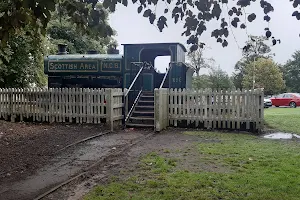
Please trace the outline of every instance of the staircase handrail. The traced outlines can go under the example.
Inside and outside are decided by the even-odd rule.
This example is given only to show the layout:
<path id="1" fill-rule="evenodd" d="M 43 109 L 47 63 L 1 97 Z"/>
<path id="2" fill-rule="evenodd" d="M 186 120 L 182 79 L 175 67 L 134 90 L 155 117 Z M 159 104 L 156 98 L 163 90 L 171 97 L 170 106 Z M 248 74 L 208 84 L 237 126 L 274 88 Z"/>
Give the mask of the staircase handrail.
<path id="1" fill-rule="evenodd" d="M 169 63 L 169 67 L 166 72 L 161 84 L 159 88 L 160 90 L 162 88 L 168 75 L 170 70 L 172 67 L 171 63 Z"/>
<path id="2" fill-rule="evenodd" d="M 142 71 L 144 67 L 145 66 L 142 66 L 137 74 L 132 82 L 130 86 L 126 92 L 124 96 L 127 97 L 128 95 L 135 83 Z"/>
<path id="3" fill-rule="evenodd" d="M 133 108 L 135 104 L 133 102 L 133 105 L 131 107 L 129 112 L 128 113 L 129 101 L 129 94 L 134 86 L 136 82 L 140 76 L 145 66 L 145 63 L 141 62 L 133 62 L 130 64 L 138 65 L 143 64 L 141 68 L 139 70 L 129 87 L 125 92 L 124 95 L 124 99 L 125 109 L 124 107 L 125 122 L 127 121 L 129 116 L 131 115 Z M 135 100 L 139 98 L 143 86 L 141 86 L 141 88 L 136 98 L 135 99 Z"/>
<path id="4" fill-rule="evenodd" d="M 133 110 L 141 95 L 142 91 L 142 89 L 141 89 L 138 94 L 135 100 L 134 101 L 133 105 L 132 106 L 125 119 L 125 121 L 126 123 L 129 118 Z"/>

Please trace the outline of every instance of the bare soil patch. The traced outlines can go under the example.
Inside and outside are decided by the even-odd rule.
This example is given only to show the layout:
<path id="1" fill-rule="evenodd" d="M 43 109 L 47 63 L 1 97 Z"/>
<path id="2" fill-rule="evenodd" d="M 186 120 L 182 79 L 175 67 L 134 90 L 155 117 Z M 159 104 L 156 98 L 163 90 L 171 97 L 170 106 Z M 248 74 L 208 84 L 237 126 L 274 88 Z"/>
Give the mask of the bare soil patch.
<path id="1" fill-rule="evenodd" d="M 4 121 L 0 121 L 0 178 L 2 183 L 7 182 L 11 182 L 22 179 L 34 173 L 38 169 L 46 165 L 56 151 L 68 145 L 85 138 L 108 130 L 102 125 L 85 125 L 63 124 L 44 124 L 22 123 L 13 123 Z"/>
<path id="2" fill-rule="evenodd" d="M 2 163 L 0 172 L 1 180 L 0 185 L 4 186 L 2 195 L 6 195 L 7 199 L 12 199 L 16 195 L 22 199 L 31 199 L 55 186 L 57 184 L 73 176 L 82 168 L 89 166 L 102 157 L 130 143 L 135 139 L 152 132 L 152 130 L 140 129 L 131 129 L 121 130 L 116 133 L 112 134 L 77 145 L 62 152 L 57 155 L 54 153 L 62 148 L 70 144 L 80 140 L 106 131 L 105 127 L 98 125 L 51 124 L 11 123 L 0 120 L 0 162 Z M 54 192 L 43 199 L 80 199 L 96 185 L 106 183 L 115 177 L 125 180 L 133 176 L 143 174 L 144 170 L 140 165 L 140 159 L 147 154 L 154 152 L 164 157 L 179 160 L 180 161 L 176 168 L 181 170 L 196 171 L 207 171 L 226 172 L 230 170 L 225 167 L 211 161 L 207 161 L 203 155 L 199 152 L 197 146 L 199 143 L 216 142 L 220 141 L 213 139 L 208 139 L 195 135 L 182 134 L 188 129 L 176 129 L 170 128 L 138 143 L 119 155 L 110 156 L 93 169 L 83 177 L 79 178 Z M 27 193 L 26 197 L 22 195 Z"/>

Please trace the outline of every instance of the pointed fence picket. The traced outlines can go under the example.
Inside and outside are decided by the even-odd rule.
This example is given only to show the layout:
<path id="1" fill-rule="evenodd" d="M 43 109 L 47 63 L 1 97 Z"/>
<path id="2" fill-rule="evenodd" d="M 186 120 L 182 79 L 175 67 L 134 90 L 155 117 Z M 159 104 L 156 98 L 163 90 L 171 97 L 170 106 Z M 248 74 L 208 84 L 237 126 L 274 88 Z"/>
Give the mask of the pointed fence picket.
<path id="1" fill-rule="evenodd" d="M 123 105 L 123 94 L 122 89 L 113 89 L 69 88 L 35 88 L 31 89 L 15 88 L 0 88 L 0 117 L 13 122 L 17 120 L 22 122 L 26 119 L 31 121 L 46 122 L 65 122 L 88 123 L 99 124 L 104 118 L 110 124 L 111 128 L 121 125 L 123 117 L 122 113 Z"/>
<path id="2" fill-rule="evenodd" d="M 241 91 L 239 90 L 233 90 L 229 91 L 205 89 L 206 90 L 175 89 L 156 89 L 155 92 L 155 127 L 156 131 L 160 131 L 170 125 L 175 126 L 196 127 L 210 129 L 230 129 L 237 130 L 260 131 L 263 129 L 263 123 L 264 117 L 263 113 L 264 109 L 264 104 L 263 99 L 264 94 L 262 89 L 248 90 Z M 165 123 L 166 119 L 164 116 L 168 116 L 168 123 Z M 166 93 L 169 99 L 165 100 Z"/>

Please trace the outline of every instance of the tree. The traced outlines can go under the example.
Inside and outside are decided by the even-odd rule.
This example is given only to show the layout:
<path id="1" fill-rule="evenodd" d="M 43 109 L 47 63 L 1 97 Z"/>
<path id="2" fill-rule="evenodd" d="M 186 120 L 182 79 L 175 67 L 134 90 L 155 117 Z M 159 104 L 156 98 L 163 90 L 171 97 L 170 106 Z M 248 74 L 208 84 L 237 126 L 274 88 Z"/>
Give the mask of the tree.
<path id="1" fill-rule="evenodd" d="M 219 66 L 218 68 L 214 69 L 213 68 L 209 75 L 209 76 L 211 83 L 212 83 L 211 88 L 216 89 L 226 89 L 233 88 L 233 83 L 231 79 L 227 73 L 227 72 L 222 70 Z"/>
<path id="2" fill-rule="evenodd" d="M 8 44 L 6 48 L 2 49 L 2 51 L 5 51 L 5 55 L 8 55 L 5 60 L 5 62 L 0 62 L 0 88 L 11 87 L 27 87 L 31 84 L 35 84 L 39 86 L 45 85 L 46 81 L 43 70 L 43 64 L 44 40 L 42 35 L 36 35 L 34 39 L 26 34 L 31 29 L 26 26 L 24 30 L 20 30 L 18 34 L 8 38 Z M 38 43 L 34 42 L 37 40 L 41 41 Z"/>
<path id="3" fill-rule="evenodd" d="M 116 43 L 109 35 L 105 38 L 101 37 L 106 31 L 110 31 L 112 30 L 108 24 L 108 12 L 104 10 L 101 4 L 97 4 L 94 8 L 102 11 L 101 24 L 102 29 L 97 37 L 93 36 L 94 32 L 89 32 L 83 33 L 77 30 L 76 28 L 66 15 L 60 16 L 58 10 L 63 8 L 57 8 L 55 12 L 51 12 L 52 18 L 48 24 L 46 37 L 40 33 L 33 30 L 30 24 L 24 27 L 22 27 L 13 35 L 9 35 L 6 46 L 0 49 L 0 87 L 28 87 L 32 84 L 39 86 L 45 85 L 47 80 L 44 74 L 44 65 L 43 61 L 44 55 L 53 54 L 57 54 L 57 43 L 67 43 L 69 48 L 69 53 L 85 53 L 89 50 L 96 50 L 104 54 L 108 45 Z M 1 1 L 0 6 L 4 4 Z M 108 30 L 103 29 L 108 27 Z"/>
<path id="4" fill-rule="evenodd" d="M 204 47 L 203 49 L 199 48 L 196 51 L 190 52 L 189 51 L 188 56 L 187 54 L 190 64 L 195 70 L 196 75 L 199 77 L 199 73 L 201 68 L 207 68 L 211 69 L 214 63 L 215 62 L 213 58 L 204 58 L 203 51 L 204 53 Z"/>
<path id="5" fill-rule="evenodd" d="M 243 50 L 243 58 L 236 63 L 235 68 L 234 66 L 235 71 L 233 74 L 233 81 L 236 88 L 238 88 L 242 89 L 243 86 L 242 83 L 245 72 L 245 67 L 252 62 L 258 59 L 259 58 L 271 58 L 273 54 L 272 55 L 270 45 L 266 44 L 267 38 L 263 36 L 250 36 L 250 38 L 246 43 L 246 45 Z"/>
<path id="6" fill-rule="evenodd" d="M 292 59 L 288 60 L 286 64 L 283 67 L 282 65 L 283 76 L 286 84 L 287 90 L 291 92 L 295 92 L 299 93 L 300 91 L 300 51 L 298 50 L 292 55 Z"/>
<path id="7" fill-rule="evenodd" d="M 248 89 L 252 88 L 252 84 L 253 76 L 255 76 L 255 88 L 264 88 L 264 91 L 266 95 L 271 95 L 279 93 L 285 88 L 285 83 L 283 79 L 283 74 L 280 70 L 278 66 L 279 65 L 276 65 L 272 59 L 260 58 L 256 59 L 258 60 L 252 62 L 246 66 L 245 70 L 245 74 L 243 80 L 243 87 L 247 89 Z"/>
<path id="8" fill-rule="evenodd" d="M 95 50 L 101 53 L 106 53 L 107 47 L 111 45 L 117 45 L 117 43 L 111 36 L 103 37 L 99 37 L 96 39 L 88 33 L 84 33 L 78 32 L 71 22 L 69 21 L 67 17 L 63 16 L 59 16 L 58 10 L 52 13 L 52 18 L 48 25 L 47 32 L 47 36 L 49 40 L 49 44 L 48 45 L 50 54 L 54 54 L 57 53 L 57 46 L 60 42 L 68 45 L 68 49 L 67 49 L 69 53 L 85 53 L 89 50 Z M 105 10 L 103 8 L 101 4 L 97 4 L 97 9 L 102 9 L 105 16 L 102 22 L 108 24 L 108 17 L 109 13 Z M 116 33 L 113 31 L 113 35 Z M 102 35 L 101 33 L 98 34 Z"/>
<path id="9" fill-rule="evenodd" d="M 213 68 L 209 74 L 209 75 L 204 74 L 193 78 L 193 88 L 198 89 L 210 88 L 213 89 L 226 89 L 233 88 L 233 84 L 231 79 L 225 71 L 224 71 L 219 67 L 215 69 Z"/>
<path id="10" fill-rule="evenodd" d="M 200 75 L 195 77 L 193 77 L 192 86 L 194 89 L 198 89 L 211 88 L 212 86 L 212 85 L 209 75 L 205 74 Z"/>
<path id="11" fill-rule="evenodd" d="M 246 13 L 245 8 L 250 7 L 258 1 L 252 0 L 187 0 L 178 0 L 174 2 L 171 0 L 166 0 L 163 5 L 165 6 L 164 13 L 157 13 L 156 6 L 162 1 L 156 0 L 133 0 L 132 2 L 139 5 L 137 12 L 148 18 L 150 23 L 156 25 L 161 32 L 167 25 L 167 19 L 165 16 L 170 12 L 175 24 L 182 20 L 184 23 L 184 32 L 181 34 L 189 37 L 187 43 L 192 45 L 190 49 L 192 51 L 197 50 L 200 36 L 205 32 L 209 30 L 207 24 L 210 22 L 215 23 L 215 18 L 220 24 L 220 29 L 211 30 L 211 36 L 224 47 L 228 46 L 228 41 L 226 40 L 230 33 L 229 30 L 231 27 L 243 29 L 246 29 L 246 21 L 251 23 L 256 20 L 256 13 Z M 71 0 L 3 0 L 0 5 L 1 9 L 0 27 L 3 27 L 0 31 L 1 44 L 5 44 L 9 34 L 14 34 L 19 28 L 24 27 L 25 24 L 31 26 L 35 32 L 40 32 L 45 36 L 47 24 L 50 20 L 51 16 L 50 12 L 55 10 L 56 6 L 66 9 L 66 14 L 70 16 L 70 20 L 76 23 L 79 28 L 87 31 L 89 26 L 95 29 L 101 29 L 101 11 L 93 9 L 99 0 L 85 0 L 85 1 Z M 262 20 L 266 21 L 266 27 L 271 20 L 270 13 L 274 11 L 272 4 L 267 0 L 259 0 L 260 6 L 265 15 Z M 103 6 L 114 12 L 117 4 L 122 4 L 128 7 L 128 0 L 113 1 L 111 0 L 103 0 Z M 267 38 L 271 38 L 274 45 L 280 41 L 273 37 L 270 28 L 265 28 L 265 34 Z M 296 9 L 300 4 L 299 0 L 289 0 L 293 3 L 291 5 Z M 300 14 L 297 10 L 290 14 L 298 20 L 300 20 Z M 200 43 L 200 48 L 203 47 L 204 43 Z M 105 32 L 109 35 L 111 33 Z"/>
<path id="12" fill-rule="evenodd" d="M 252 35 L 248 37 L 251 38 L 247 41 L 245 46 L 243 49 L 243 57 L 251 61 L 254 61 L 255 58 L 264 57 L 268 57 L 272 56 L 270 46 L 267 44 L 266 43 L 268 39 L 264 36 L 252 36 Z"/>
<path id="13" fill-rule="evenodd" d="M 105 21 L 107 16 L 106 15 L 103 7 L 99 5 L 98 0 L 87 0 L 83 1 L 73 0 L 2 0 L 0 3 L 0 41 L 1 39 L 0 49 L 6 48 L 10 37 L 16 35 L 26 27 L 30 27 L 32 31 L 27 31 L 25 34 L 33 38 L 37 35 L 41 34 L 42 36 L 46 35 L 47 26 L 51 19 L 51 13 L 57 11 L 58 11 L 60 17 L 66 17 L 69 22 L 73 24 L 78 32 L 87 34 L 95 39 L 104 38 L 113 35 L 113 30 Z M 8 60 L 4 60 L 10 55 L 6 55 L 4 51 L 0 51 L 0 59 L 4 62 L 8 62 Z M 39 41 L 37 40 L 33 40 L 36 46 Z"/>

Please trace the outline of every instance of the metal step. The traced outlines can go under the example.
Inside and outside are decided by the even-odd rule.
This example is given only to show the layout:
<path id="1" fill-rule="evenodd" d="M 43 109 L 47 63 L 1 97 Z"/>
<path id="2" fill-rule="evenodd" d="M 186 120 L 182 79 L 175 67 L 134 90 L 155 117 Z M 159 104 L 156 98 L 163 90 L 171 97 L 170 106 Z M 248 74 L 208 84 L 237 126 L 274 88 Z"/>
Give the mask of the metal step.
<path id="1" fill-rule="evenodd" d="M 127 123 L 134 124 L 141 124 L 150 125 L 154 125 L 154 121 L 155 121 L 153 116 L 138 116 L 134 117 L 130 117 Z"/>
<path id="2" fill-rule="evenodd" d="M 142 105 L 137 105 L 136 108 L 144 108 L 151 109 L 151 107 L 154 111 L 154 106 Z"/>
<path id="3" fill-rule="evenodd" d="M 154 111 L 140 111 L 134 110 L 133 113 L 144 114 L 154 114 Z"/>
<path id="4" fill-rule="evenodd" d="M 153 117 L 143 116 L 141 117 L 130 117 L 129 120 L 146 120 L 144 121 L 149 120 L 150 122 L 150 120 L 154 121 L 154 118 Z"/>
<path id="5" fill-rule="evenodd" d="M 129 127 L 154 127 L 154 124 L 139 124 L 127 123 L 126 126 Z"/>
<path id="6" fill-rule="evenodd" d="M 138 128 L 146 127 L 154 127 L 155 120 L 154 117 L 154 93 L 152 92 L 143 92 L 133 111 L 126 124 L 127 127 L 140 127 Z"/>
<path id="7" fill-rule="evenodd" d="M 153 96 L 148 95 L 150 96 L 146 95 L 147 96 L 142 95 L 141 94 L 141 98 L 153 98 L 154 100 L 154 96 Z"/>
<path id="8" fill-rule="evenodd" d="M 154 93 L 142 93 L 141 96 L 142 96 L 146 97 L 144 96 L 149 97 L 147 96 L 152 97 L 154 98 Z"/>
<path id="9" fill-rule="evenodd" d="M 145 101 L 141 100 L 137 102 L 142 103 L 154 103 L 154 99 L 153 101 Z"/>

